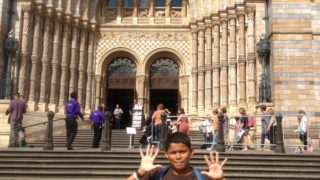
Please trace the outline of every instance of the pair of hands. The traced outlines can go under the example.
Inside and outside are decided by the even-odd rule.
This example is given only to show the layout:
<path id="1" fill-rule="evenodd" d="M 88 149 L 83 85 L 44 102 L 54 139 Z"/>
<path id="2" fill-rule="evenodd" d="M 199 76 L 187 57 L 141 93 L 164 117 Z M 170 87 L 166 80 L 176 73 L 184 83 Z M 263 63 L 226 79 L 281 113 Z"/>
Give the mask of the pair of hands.
<path id="1" fill-rule="evenodd" d="M 209 171 L 202 171 L 201 173 L 209 177 L 214 180 L 218 180 L 223 179 L 223 167 L 227 161 L 226 157 L 221 164 L 220 162 L 219 164 L 219 154 L 220 153 L 216 152 L 216 156 L 214 159 L 213 152 L 210 152 L 210 160 L 207 155 L 203 156 L 208 166 Z M 141 148 L 140 150 L 141 160 L 141 164 L 139 169 L 138 170 L 139 174 L 143 176 L 148 172 L 154 169 L 159 168 L 162 166 L 160 164 L 154 165 L 154 162 L 159 152 L 159 151 L 158 147 L 155 151 L 155 147 L 149 145 L 146 150 L 145 156 L 142 150 Z"/>

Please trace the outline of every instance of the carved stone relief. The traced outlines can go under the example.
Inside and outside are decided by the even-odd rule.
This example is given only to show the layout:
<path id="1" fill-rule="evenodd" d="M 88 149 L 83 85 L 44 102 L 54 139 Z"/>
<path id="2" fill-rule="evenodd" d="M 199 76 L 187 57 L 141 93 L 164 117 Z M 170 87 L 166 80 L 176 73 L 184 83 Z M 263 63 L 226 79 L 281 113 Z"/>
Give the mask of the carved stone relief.
<path id="1" fill-rule="evenodd" d="M 126 17 L 132 17 L 133 15 L 133 9 L 124 9 L 123 12 L 123 16 Z"/>
<path id="2" fill-rule="evenodd" d="M 139 17 L 148 17 L 149 11 L 148 9 L 140 9 L 139 13 Z"/>
<path id="3" fill-rule="evenodd" d="M 165 11 L 163 10 L 156 10 L 156 16 L 154 17 L 163 18 L 165 17 Z"/>
<path id="4" fill-rule="evenodd" d="M 181 11 L 179 10 L 172 10 L 171 13 L 171 17 L 177 17 L 175 18 L 180 17 L 181 17 Z"/>
<path id="5" fill-rule="evenodd" d="M 106 14 L 108 18 L 109 17 L 116 17 L 116 9 L 108 9 Z"/>

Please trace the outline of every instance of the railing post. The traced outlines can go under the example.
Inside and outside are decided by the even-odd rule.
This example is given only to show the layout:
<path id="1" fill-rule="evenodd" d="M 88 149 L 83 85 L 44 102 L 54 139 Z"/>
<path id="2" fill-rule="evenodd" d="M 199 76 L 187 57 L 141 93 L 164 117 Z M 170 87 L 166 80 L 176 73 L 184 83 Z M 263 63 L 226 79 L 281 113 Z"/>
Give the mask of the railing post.
<path id="1" fill-rule="evenodd" d="M 102 143 L 102 147 L 101 149 L 102 151 L 106 151 L 111 150 L 111 130 L 110 125 L 111 117 L 112 117 L 110 112 L 108 111 L 106 111 L 105 114 L 105 120 L 104 131 L 104 135 Z"/>
<path id="2" fill-rule="evenodd" d="M 220 152 L 225 152 L 225 143 L 224 138 L 223 125 L 224 115 L 221 113 L 218 114 L 219 125 L 218 132 L 217 147 L 217 151 Z"/>
<path id="3" fill-rule="evenodd" d="M 166 125 L 167 114 L 165 113 L 161 113 L 161 126 L 160 139 L 160 143 L 159 148 L 160 150 L 164 150 L 165 142 L 166 144 L 167 134 L 167 123 Z"/>
<path id="4" fill-rule="evenodd" d="M 45 139 L 45 143 L 43 147 L 43 150 L 53 150 L 53 119 L 55 114 L 53 113 L 55 112 L 49 111 L 48 110 L 47 117 L 48 117 L 47 130 Z"/>
<path id="5" fill-rule="evenodd" d="M 276 116 L 277 125 L 276 142 L 276 147 L 275 152 L 278 153 L 285 153 L 284 143 L 283 136 L 282 123 L 283 115 L 281 113 L 277 113 Z"/>

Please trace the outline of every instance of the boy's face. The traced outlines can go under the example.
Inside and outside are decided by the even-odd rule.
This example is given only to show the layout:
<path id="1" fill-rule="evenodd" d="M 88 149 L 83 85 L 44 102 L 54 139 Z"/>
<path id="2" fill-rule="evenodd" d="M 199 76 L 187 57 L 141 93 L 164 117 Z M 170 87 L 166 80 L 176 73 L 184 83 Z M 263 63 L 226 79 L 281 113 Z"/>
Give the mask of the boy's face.
<path id="1" fill-rule="evenodd" d="M 194 150 L 181 143 L 171 143 L 169 147 L 165 152 L 165 155 L 166 157 L 170 162 L 172 169 L 177 172 L 183 172 L 184 170 L 188 170 L 190 157 L 194 154 Z"/>

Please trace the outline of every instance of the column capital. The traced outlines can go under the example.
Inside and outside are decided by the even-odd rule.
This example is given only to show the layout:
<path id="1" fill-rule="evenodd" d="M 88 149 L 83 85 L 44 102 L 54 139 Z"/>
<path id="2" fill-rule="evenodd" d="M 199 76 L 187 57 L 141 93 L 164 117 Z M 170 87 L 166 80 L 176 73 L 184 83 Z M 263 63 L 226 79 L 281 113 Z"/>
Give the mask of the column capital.
<path id="1" fill-rule="evenodd" d="M 89 24 L 88 20 L 82 19 L 81 23 L 81 27 L 83 30 L 87 30 L 89 26 Z"/>
<path id="2" fill-rule="evenodd" d="M 212 21 L 210 17 L 205 17 L 204 22 L 205 24 L 203 25 L 207 28 L 211 28 L 212 26 Z"/>
<path id="3" fill-rule="evenodd" d="M 197 20 L 197 23 L 196 21 L 198 29 L 200 30 L 204 30 L 205 26 L 204 22 L 200 20 Z"/>
<path id="4" fill-rule="evenodd" d="M 255 13 L 256 9 L 257 8 L 253 5 L 248 6 L 246 7 L 246 11 L 248 15 L 253 14 Z"/>
<path id="5" fill-rule="evenodd" d="M 196 23 L 190 23 L 190 26 L 191 32 L 196 33 L 198 32 L 197 25 Z"/>
<path id="6" fill-rule="evenodd" d="M 241 15 L 245 15 L 245 6 L 242 4 L 237 4 L 236 7 L 236 13 L 238 16 Z"/>
<path id="7" fill-rule="evenodd" d="M 227 23 L 228 19 L 228 15 L 226 11 L 220 11 L 219 14 L 219 18 L 220 16 L 219 20 L 222 22 L 225 22 L 226 21 Z"/>

